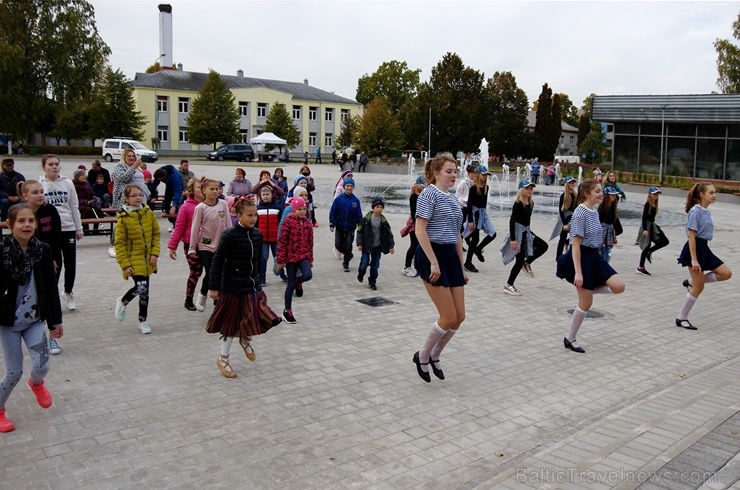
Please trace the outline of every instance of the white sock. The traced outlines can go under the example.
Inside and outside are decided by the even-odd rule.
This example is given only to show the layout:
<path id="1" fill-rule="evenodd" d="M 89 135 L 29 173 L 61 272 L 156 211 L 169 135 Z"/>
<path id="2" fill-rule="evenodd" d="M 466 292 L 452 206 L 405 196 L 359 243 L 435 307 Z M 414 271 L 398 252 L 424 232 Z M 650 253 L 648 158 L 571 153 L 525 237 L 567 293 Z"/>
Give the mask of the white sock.
<path id="1" fill-rule="evenodd" d="M 576 307 L 573 313 L 568 333 L 567 333 L 566 337 L 574 346 L 578 347 L 579 345 L 575 342 L 577 333 L 583 322 L 586 316 L 586 312 L 578 307 Z"/>
<path id="2" fill-rule="evenodd" d="M 704 275 L 704 281 L 705 283 L 718 282 L 718 280 L 715 273 L 713 272 L 709 272 Z"/>
<path id="3" fill-rule="evenodd" d="M 430 354 L 434 347 L 447 332 L 439 326 L 436 321 L 429 331 L 423 347 L 419 351 L 419 357 L 420 363 L 428 363 Z M 421 368 L 423 372 L 428 372 L 428 366 L 423 366 L 422 364 Z"/>
<path id="4" fill-rule="evenodd" d="M 233 337 L 227 337 L 222 341 L 221 348 L 221 355 L 224 356 L 229 356 L 230 352 L 231 345 L 234 339 Z"/>
<path id="5" fill-rule="evenodd" d="M 680 320 L 687 320 L 688 316 L 697 299 L 690 294 L 691 293 L 687 293 L 685 299 L 678 317 L 676 317 Z"/>
<path id="6" fill-rule="evenodd" d="M 440 355 L 442 351 L 458 330 L 448 329 L 445 333 L 430 352 L 430 362 L 435 362 L 435 366 L 437 369 L 441 369 Z"/>
<path id="7" fill-rule="evenodd" d="M 610 288 L 605 284 L 595 288 L 593 291 L 593 294 L 612 294 L 612 292 Z"/>

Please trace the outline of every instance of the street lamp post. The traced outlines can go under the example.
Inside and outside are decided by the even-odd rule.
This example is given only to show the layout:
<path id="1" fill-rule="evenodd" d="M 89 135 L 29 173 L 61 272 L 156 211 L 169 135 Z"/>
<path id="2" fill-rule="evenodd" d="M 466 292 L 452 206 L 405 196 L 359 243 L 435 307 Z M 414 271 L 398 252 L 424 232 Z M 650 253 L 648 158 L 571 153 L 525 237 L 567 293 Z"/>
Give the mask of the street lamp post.
<path id="1" fill-rule="evenodd" d="M 664 129 L 665 123 L 665 109 L 669 105 L 665 104 L 661 106 L 662 110 L 661 125 L 661 145 L 660 152 L 659 175 L 659 182 L 661 186 L 664 184 L 663 175 L 663 170 L 664 148 L 664 137 L 665 133 Z"/>
<path id="2" fill-rule="evenodd" d="M 428 104 L 429 109 L 428 126 L 428 157 L 431 158 L 431 123 L 432 107 L 432 103 Z"/>

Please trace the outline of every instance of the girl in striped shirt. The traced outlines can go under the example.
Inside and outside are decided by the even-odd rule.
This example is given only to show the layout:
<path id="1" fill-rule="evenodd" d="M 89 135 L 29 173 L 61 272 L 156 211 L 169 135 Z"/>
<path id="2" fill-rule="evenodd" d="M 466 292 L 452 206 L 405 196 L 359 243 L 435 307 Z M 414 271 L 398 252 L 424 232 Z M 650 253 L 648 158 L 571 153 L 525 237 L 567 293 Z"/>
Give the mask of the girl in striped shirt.
<path id="1" fill-rule="evenodd" d="M 678 259 L 678 264 L 689 268 L 691 280 L 684 280 L 683 284 L 688 290 L 683 305 L 675 322 L 677 326 L 692 330 L 698 329 L 688 321 L 688 315 L 698 297 L 702 293 L 705 283 L 725 281 L 732 277 L 732 272 L 726 264 L 712 253 L 707 244 L 713 237 L 713 224 L 708 206 L 716 201 L 716 191 L 713 185 L 706 183 L 696 183 L 689 192 L 685 210 L 688 214 L 686 232 L 688 239 Z M 711 271 L 705 274 L 706 269 Z"/>
<path id="2" fill-rule="evenodd" d="M 576 288 L 578 295 L 578 304 L 573 313 L 569 330 L 564 339 L 564 347 L 579 353 L 586 352 L 577 342 L 576 335 L 592 304 L 594 294 L 622 293 L 625 288 L 625 283 L 615 270 L 607 263 L 599 252 L 603 239 L 603 232 L 597 208 L 603 199 L 603 191 L 600 183 L 594 179 L 585 179 L 579 187 L 577 201 L 578 205 L 570 221 L 570 249 L 557 260 L 557 276 L 573 284 Z"/>
<path id="3" fill-rule="evenodd" d="M 440 363 L 440 354 L 465 319 L 464 286 L 468 281 L 467 274 L 462 270 L 464 261 L 460 231 L 463 217 L 459 201 L 447 191 L 455 185 L 456 175 L 456 162 L 451 156 L 441 155 L 425 162 L 425 175 L 427 186 L 418 197 L 415 227 L 419 246 L 416 253 L 416 267 L 428 293 L 438 311 L 439 318 L 431 328 L 421 349 L 414 354 L 413 361 L 416 365 L 419 376 L 426 382 L 430 382 L 429 363 L 436 377 L 445 379 Z"/>

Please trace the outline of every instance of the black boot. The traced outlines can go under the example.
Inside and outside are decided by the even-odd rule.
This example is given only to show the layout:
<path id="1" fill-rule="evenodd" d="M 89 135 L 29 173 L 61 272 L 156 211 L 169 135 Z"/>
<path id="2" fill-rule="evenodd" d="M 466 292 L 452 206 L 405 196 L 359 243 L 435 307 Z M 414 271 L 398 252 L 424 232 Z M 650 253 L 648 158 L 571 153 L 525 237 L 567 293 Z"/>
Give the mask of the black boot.
<path id="1" fill-rule="evenodd" d="M 196 308 L 194 304 L 193 299 L 192 297 L 186 297 L 184 304 L 184 307 L 190 311 L 196 311 Z"/>

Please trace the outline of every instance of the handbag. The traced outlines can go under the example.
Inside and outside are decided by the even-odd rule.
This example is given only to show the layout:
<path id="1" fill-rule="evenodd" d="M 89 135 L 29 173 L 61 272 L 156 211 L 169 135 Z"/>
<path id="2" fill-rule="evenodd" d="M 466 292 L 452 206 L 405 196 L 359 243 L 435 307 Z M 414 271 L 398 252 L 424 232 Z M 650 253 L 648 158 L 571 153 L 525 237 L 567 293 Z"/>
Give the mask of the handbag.
<path id="1" fill-rule="evenodd" d="M 410 216 L 409 216 L 406 224 L 400 231 L 400 236 L 402 237 L 406 237 L 410 232 L 414 232 L 415 230 L 415 223 L 414 219 Z"/>

